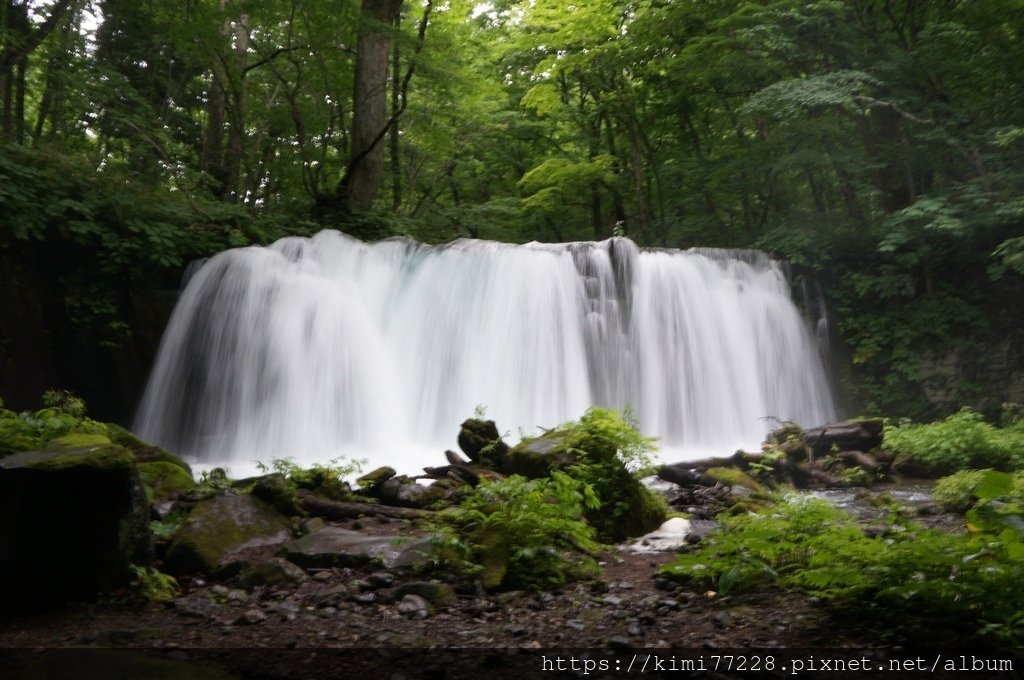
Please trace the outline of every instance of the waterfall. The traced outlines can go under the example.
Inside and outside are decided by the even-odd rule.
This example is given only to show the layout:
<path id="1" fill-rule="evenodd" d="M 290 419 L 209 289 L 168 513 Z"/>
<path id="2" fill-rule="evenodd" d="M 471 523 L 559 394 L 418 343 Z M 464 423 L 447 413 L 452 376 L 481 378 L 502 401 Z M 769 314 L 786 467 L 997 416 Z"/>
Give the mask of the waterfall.
<path id="1" fill-rule="evenodd" d="M 663 459 L 674 460 L 756 446 L 778 418 L 813 427 L 834 418 L 832 399 L 811 330 L 790 299 L 790 285 L 780 264 L 755 251 L 641 249 L 622 237 L 598 243 L 510 245 L 469 239 L 433 247 L 397 238 L 368 245 L 334 231 L 324 231 L 311 238 L 286 238 L 270 246 L 233 249 L 214 256 L 192 273 L 169 323 L 134 425 L 141 436 L 196 461 L 241 466 L 283 457 L 322 462 L 338 456 L 368 459 L 369 465 L 388 464 L 410 473 L 443 460 L 441 451 L 453 447 L 459 424 L 480 407 L 512 438 L 577 418 L 591 405 L 632 409 L 643 433 L 658 437 Z"/>

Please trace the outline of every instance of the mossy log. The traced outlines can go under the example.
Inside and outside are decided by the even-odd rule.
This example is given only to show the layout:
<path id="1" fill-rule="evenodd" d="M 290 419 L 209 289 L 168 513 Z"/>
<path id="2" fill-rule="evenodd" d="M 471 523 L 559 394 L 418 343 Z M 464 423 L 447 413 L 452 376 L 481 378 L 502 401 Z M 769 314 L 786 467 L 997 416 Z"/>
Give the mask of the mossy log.
<path id="1" fill-rule="evenodd" d="M 299 501 L 305 511 L 313 515 L 335 520 L 353 519 L 363 516 L 374 516 L 401 519 L 427 519 L 433 517 L 435 512 L 412 508 L 405 508 L 379 504 L 337 501 L 324 498 L 306 490 L 298 490 Z"/>

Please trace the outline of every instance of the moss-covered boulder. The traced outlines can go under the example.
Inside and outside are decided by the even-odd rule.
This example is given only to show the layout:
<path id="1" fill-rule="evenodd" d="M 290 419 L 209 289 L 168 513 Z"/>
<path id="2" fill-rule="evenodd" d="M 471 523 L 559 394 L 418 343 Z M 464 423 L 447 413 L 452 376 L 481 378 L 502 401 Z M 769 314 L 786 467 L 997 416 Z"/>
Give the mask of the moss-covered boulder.
<path id="1" fill-rule="evenodd" d="M 708 469 L 703 473 L 705 477 L 720 483 L 733 487 L 739 487 L 755 493 L 764 493 L 768 491 L 766 487 L 754 479 L 744 471 L 735 468 L 719 467 L 713 467 Z"/>
<path id="2" fill-rule="evenodd" d="M 241 567 L 236 560 L 241 552 L 250 548 L 280 544 L 292 539 L 292 530 L 290 521 L 265 503 L 247 494 L 238 494 L 227 492 L 207 499 L 197 504 L 185 519 L 168 549 L 164 567 L 167 572 L 176 575 L 203 573 L 215 575 L 227 575 Z"/>
<path id="3" fill-rule="evenodd" d="M 50 440 L 46 445 L 47 450 L 77 450 L 108 445 L 112 444 L 111 439 L 104 434 L 94 433 L 70 433 Z"/>
<path id="4" fill-rule="evenodd" d="M 565 437 L 555 430 L 538 437 L 524 439 L 506 454 L 500 469 L 503 474 L 510 475 L 518 474 L 532 479 L 547 476 L 553 471 L 566 468 L 579 462 L 581 457 L 578 452 L 567 449 Z"/>
<path id="5" fill-rule="evenodd" d="M 627 466 L 627 460 L 637 468 L 650 464 L 649 455 L 653 448 L 652 440 L 641 435 L 630 422 L 615 411 L 596 407 L 589 410 L 579 421 L 566 423 L 535 438 L 526 438 L 508 452 L 503 458 L 501 472 L 510 475 L 518 474 L 530 478 L 540 478 L 559 470 L 590 485 L 601 504 L 599 508 L 586 510 L 586 518 L 597 530 L 601 540 L 613 542 L 648 533 L 665 521 L 667 514 L 666 502 L 645 487 Z"/>
<path id="6" fill-rule="evenodd" d="M 304 514 L 295 486 L 281 473 L 272 473 L 258 478 L 252 483 L 250 493 L 257 498 L 271 506 L 279 512 L 286 516 L 292 517 Z"/>
<path id="7" fill-rule="evenodd" d="M 171 463 L 185 470 L 191 477 L 193 473 L 189 465 L 179 457 L 158 446 L 153 445 L 140 439 L 132 432 L 118 425 L 111 423 L 106 423 L 107 436 L 115 443 L 126 448 L 134 454 L 136 461 L 140 463 L 159 462 Z"/>
<path id="8" fill-rule="evenodd" d="M 502 439 L 494 421 L 471 418 L 462 423 L 457 439 L 459 445 L 463 452 L 474 462 L 496 468 L 500 468 L 503 459 L 509 448 Z"/>
<path id="9" fill-rule="evenodd" d="M 7 611 L 48 608 L 75 599 L 84 599 L 129 583 L 132 577 L 131 564 L 146 565 L 152 560 L 152 548 L 148 529 L 149 504 L 132 455 L 122 447 L 108 444 L 79 449 L 16 453 L 0 460 L 0 606 Z"/>
<path id="10" fill-rule="evenodd" d="M 158 461 L 146 463 L 138 463 L 137 467 L 141 478 L 147 490 L 148 495 L 151 501 L 156 501 L 164 499 L 178 492 L 185 492 L 196 486 L 191 474 L 179 466 L 169 462 Z"/>

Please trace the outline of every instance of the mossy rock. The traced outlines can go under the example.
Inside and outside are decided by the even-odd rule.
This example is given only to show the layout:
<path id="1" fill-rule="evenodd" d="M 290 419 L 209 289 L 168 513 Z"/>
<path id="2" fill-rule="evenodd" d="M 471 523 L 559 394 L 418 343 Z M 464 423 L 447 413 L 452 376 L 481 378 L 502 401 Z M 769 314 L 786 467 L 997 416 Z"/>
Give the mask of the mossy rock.
<path id="1" fill-rule="evenodd" d="M 275 557 L 249 566 L 238 576 L 237 587 L 247 590 L 251 590 L 257 587 L 267 587 L 294 586 L 300 584 L 308 578 L 305 571 L 297 565 L 279 557 Z"/>
<path id="2" fill-rule="evenodd" d="M 292 539 L 291 522 L 267 504 L 247 494 L 223 493 L 200 502 L 185 519 L 168 549 L 164 570 L 174 575 L 200 573 L 225 575 L 233 569 L 235 559 L 239 553 L 249 548 L 280 544 Z"/>
<path id="3" fill-rule="evenodd" d="M 511 549 L 504 533 L 492 527 L 482 529 L 478 538 L 481 555 L 480 565 L 482 569 L 480 573 L 481 584 L 485 589 L 492 590 L 500 587 L 504 580 L 509 568 L 511 560 Z"/>
<path id="4" fill-rule="evenodd" d="M 472 462 L 497 468 L 501 467 L 509 448 L 502 439 L 494 421 L 471 418 L 462 423 L 457 439 L 459 446 Z"/>
<path id="5" fill-rule="evenodd" d="M 283 474 L 273 473 L 258 478 L 252 482 L 249 493 L 274 508 L 283 515 L 291 517 L 303 515 L 304 512 L 298 498 L 295 487 L 289 482 Z"/>
<path id="6" fill-rule="evenodd" d="M 361 491 L 372 490 L 388 480 L 396 476 L 397 472 L 391 466 L 382 466 L 356 479 L 356 483 Z"/>
<path id="7" fill-rule="evenodd" d="M 103 434 L 95 433 L 69 433 L 56 438 L 49 441 L 46 445 L 47 450 L 61 450 L 84 449 L 95 447 L 109 446 L 113 443 L 110 438 Z"/>
<path id="8" fill-rule="evenodd" d="M 85 599 L 130 583 L 133 575 L 130 565 L 147 565 L 153 557 L 149 531 L 149 504 L 131 452 L 110 443 L 83 449 L 22 452 L 0 459 L 0 601 L 6 611 L 49 608 L 73 599 Z"/>
<path id="9" fill-rule="evenodd" d="M 191 476 L 193 475 L 191 468 L 184 460 L 160 447 L 153 445 L 138 438 L 135 434 L 120 426 L 112 423 L 107 423 L 106 427 L 109 438 L 115 443 L 132 451 L 138 463 L 162 462 L 171 463 L 183 469 Z"/>
<path id="10" fill-rule="evenodd" d="M 400 599 L 406 595 L 411 594 L 418 595 L 435 607 L 443 607 L 455 605 L 458 599 L 456 592 L 450 585 L 437 581 L 411 581 L 399 585 L 395 590 L 395 598 Z"/>
<path id="11" fill-rule="evenodd" d="M 762 484 L 753 479 L 750 475 L 743 471 L 733 468 L 717 467 L 707 469 L 704 473 L 705 476 L 717 482 L 734 487 L 738 486 L 757 493 L 763 493 L 767 492 L 766 487 Z"/>
<path id="12" fill-rule="evenodd" d="M 169 462 L 157 461 L 157 462 L 137 463 L 139 474 L 146 487 L 151 501 L 164 499 L 180 491 L 188 491 L 194 487 L 195 483 L 190 473 L 179 466 Z"/>
<path id="13" fill-rule="evenodd" d="M 580 462 L 580 457 L 577 453 L 566 450 L 564 437 L 554 431 L 538 437 L 524 439 L 504 455 L 500 471 L 507 475 L 517 474 L 533 479 L 548 476 L 552 471 L 560 470 Z"/>

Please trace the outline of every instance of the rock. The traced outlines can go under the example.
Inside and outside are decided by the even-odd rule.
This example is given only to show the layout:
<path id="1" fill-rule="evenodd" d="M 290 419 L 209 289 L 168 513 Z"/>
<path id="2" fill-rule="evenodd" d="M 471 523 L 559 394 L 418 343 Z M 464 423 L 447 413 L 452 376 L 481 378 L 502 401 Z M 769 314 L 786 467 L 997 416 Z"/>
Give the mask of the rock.
<path id="1" fill-rule="evenodd" d="M 250 609 L 243 613 L 239 618 L 235 620 L 235 624 L 246 625 L 253 625 L 262 623 L 267 620 L 267 615 L 263 612 L 257 609 Z"/>
<path id="2" fill-rule="evenodd" d="M 164 567 L 169 573 L 179 575 L 199 572 L 224 575 L 230 571 L 232 559 L 245 549 L 284 543 L 292 537 L 290 521 L 261 501 L 247 494 L 223 493 L 200 502 L 185 519 L 168 549 Z"/>
<path id="3" fill-rule="evenodd" d="M 129 565 L 148 565 L 153 557 L 149 531 L 149 505 L 132 454 L 119 445 L 109 444 L 82 449 L 16 453 L 0 459 L 0 602 L 6 612 L 54 607 L 72 599 L 87 599 L 100 592 L 127 585 L 134 577 Z"/>
<path id="4" fill-rule="evenodd" d="M 427 486 L 419 484 L 414 480 L 401 474 L 385 481 L 377 488 L 377 492 L 382 502 L 394 506 L 409 508 L 423 508 L 437 501 L 442 500 L 448 496 L 449 490 L 442 487 L 433 485 Z"/>
<path id="5" fill-rule="evenodd" d="M 408 618 L 416 620 L 426 618 L 431 612 L 429 603 L 423 598 L 414 594 L 409 594 L 404 596 L 400 602 L 396 605 L 396 610 Z"/>
<path id="6" fill-rule="evenodd" d="M 454 590 L 450 585 L 436 581 L 413 581 L 399 585 L 395 590 L 395 596 L 401 598 L 407 595 L 417 595 L 436 607 L 445 607 L 457 604 L 458 598 Z"/>
<path id="7" fill-rule="evenodd" d="M 397 474 L 393 467 L 386 466 L 382 466 L 358 478 L 356 482 L 361 490 L 372 490 L 384 482 L 392 478 Z"/>
<path id="8" fill-rule="evenodd" d="M 50 440 L 46 445 L 47 450 L 61 451 L 83 449 L 111 445 L 112 441 L 106 435 L 95 433 L 70 433 Z"/>
<path id="9" fill-rule="evenodd" d="M 339 585 L 321 591 L 317 591 L 312 597 L 313 605 L 319 608 L 331 606 L 336 607 L 342 602 L 348 600 L 351 594 L 350 589 L 344 585 Z"/>
<path id="10" fill-rule="evenodd" d="M 273 473 L 257 478 L 250 489 L 250 494 L 266 503 L 284 515 L 290 517 L 302 515 L 303 511 L 294 486 L 280 473 Z"/>
<path id="11" fill-rule="evenodd" d="M 579 457 L 574 453 L 565 451 L 561 436 L 554 432 L 550 432 L 536 438 L 524 440 L 518 444 L 505 455 L 500 471 L 508 475 L 517 474 L 532 478 L 540 478 L 548 475 L 554 470 L 559 470 L 579 462 Z"/>
<path id="12" fill-rule="evenodd" d="M 195 483 L 190 473 L 173 463 L 161 461 L 138 463 L 137 468 L 151 501 L 160 501 L 179 492 L 183 492 L 193 488 Z"/>
<path id="13" fill-rule="evenodd" d="M 756 493 L 763 493 L 767 491 L 766 488 L 743 471 L 734 468 L 718 467 L 706 469 L 704 474 L 706 478 L 725 484 L 731 487 L 740 487 Z"/>
<path id="14" fill-rule="evenodd" d="M 459 446 L 471 461 L 501 470 L 504 458 L 509 449 L 501 437 L 493 420 L 468 419 L 463 422 L 457 439 Z"/>
<path id="15" fill-rule="evenodd" d="M 406 567 L 412 568 L 426 565 L 432 548 L 432 539 L 421 537 L 368 536 L 360 533 L 330 526 L 291 542 L 284 546 L 283 553 L 289 560 L 305 568 L 344 567 L 361 566 L 376 562 L 387 568 Z"/>
<path id="16" fill-rule="evenodd" d="M 306 580 L 307 576 L 304 570 L 298 566 L 284 559 L 275 557 L 255 564 L 245 569 L 238 578 L 237 583 L 239 587 L 248 590 L 262 586 L 276 587 L 297 585 Z"/>

